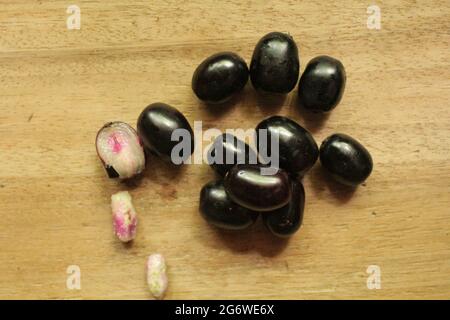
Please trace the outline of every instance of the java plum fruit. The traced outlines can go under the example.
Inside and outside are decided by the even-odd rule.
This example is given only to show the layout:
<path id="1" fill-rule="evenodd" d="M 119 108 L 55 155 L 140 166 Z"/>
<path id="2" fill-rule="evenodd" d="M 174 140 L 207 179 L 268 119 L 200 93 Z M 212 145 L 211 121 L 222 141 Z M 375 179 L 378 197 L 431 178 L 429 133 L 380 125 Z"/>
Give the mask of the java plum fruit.
<path id="1" fill-rule="evenodd" d="M 299 75 L 300 66 L 298 50 L 297 46 L 293 39 L 290 35 L 278 32 L 271 32 L 260 39 L 254 50 L 250 66 L 250 78 L 253 85 L 256 90 L 269 93 L 285 94 L 291 91 L 297 83 Z"/>
<path id="2" fill-rule="evenodd" d="M 142 172 L 145 166 L 145 156 L 143 148 L 136 132 L 131 126 L 126 123 L 117 121 L 107 123 L 98 131 L 96 139 L 96 145 L 97 153 L 109 177 L 123 179 L 131 178 Z"/>
<path id="3" fill-rule="evenodd" d="M 318 147 L 312 135 L 305 129 L 296 122 L 288 118 L 281 116 L 272 116 L 259 123 L 256 128 L 257 146 L 259 154 L 264 161 L 267 156 L 272 158 L 277 155 L 271 153 L 276 151 L 272 149 L 272 139 L 278 139 L 278 145 L 279 167 L 291 173 L 303 175 L 313 166 L 318 158 L 319 152 Z"/>
<path id="4" fill-rule="evenodd" d="M 271 233 L 279 237 L 288 237 L 295 233 L 301 226 L 303 219 L 305 200 L 305 192 L 302 183 L 295 179 L 291 179 L 292 187 L 292 197 L 288 204 L 281 208 L 270 212 L 265 212 L 262 216 L 264 223 Z"/>
<path id="5" fill-rule="evenodd" d="M 198 98 L 208 103 L 222 103 L 228 100 L 234 95 L 243 89 L 248 80 L 249 74 L 248 68 L 246 63 L 241 57 L 234 53 L 230 52 L 222 52 L 213 55 L 204 60 L 197 68 L 193 74 L 192 83 L 192 89 Z"/>
<path id="6" fill-rule="evenodd" d="M 180 164 L 182 160 L 187 160 L 194 150 L 194 136 L 193 131 L 189 123 L 183 114 L 175 108 L 163 103 L 153 103 L 146 107 L 141 113 L 138 119 L 137 124 L 138 133 L 146 149 L 166 160 L 170 160 L 176 164 Z M 177 146 L 174 155 L 180 161 L 174 162 L 172 155 L 172 150 Z"/>
<path id="7" fill-rule="evenodd" d="M 245 229 L 254 223 L 258 217 L 258 213 L 241 206 L 232 201 L 226 192 L 224 186 L 223 181 L 214 181 L 206 184 L 202 189 L 200 195 L 200 212 L 204 219 L 209 223 L 223 229 L 236 230 Z"/>
<path id="8" fill-rule="evenodd" d="M 248 144 L 231 134 L 225 133 L 215 139 L 207 155 L 208 163 L 217 173 L 223 177 L 235 164 L 257 164 L 257 155 Z"/>
<path id="9" fill-rule="evenodd" d="M 337 59 L 327 56 L 318 56 L 310 61 L 306 67 L 300 79 L 298 88 L 299 100 L 299 104 L 307 110 L 318 113 L 321 112 L 328 112 L 337 106 L 341 99 L 345 88 L 346 80 L 346 73 L 343 64 Z"/>
<path id="10" fill-rule="evenodd" d="M 225 189 L 228 194 L 233 201 L 242 206 L 255 211 L 271 211 L 282 207 L 290 201 L 292 193 L 290 179 L 288 175 L 284 170 L 280 169 L 274 174 L 263 174 L 259 165 L 247 165 L 243 164 L 234 166 L 227 174 L 224 181 Z"/>
<path id="11" fill-rule="evenodd" d="M 340 183 L 351 186 L 357 186 L 367 179 L 371 173 L 373 168 L 373 163 L 371 155 L 363 145 L 353 138 L 344 134 L 333 134 L 323 141 L 320 148 L 320 161 L 323 167 Z"/>

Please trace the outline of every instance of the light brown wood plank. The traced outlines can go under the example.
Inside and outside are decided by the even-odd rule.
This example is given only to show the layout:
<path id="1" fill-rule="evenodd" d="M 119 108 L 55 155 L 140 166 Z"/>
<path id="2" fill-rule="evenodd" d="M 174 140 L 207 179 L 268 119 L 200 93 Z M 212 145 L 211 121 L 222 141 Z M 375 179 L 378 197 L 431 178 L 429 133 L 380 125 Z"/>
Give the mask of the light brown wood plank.
<path id="1" fill-rule="evenodd" d="M 351 0 L 335 2 L 313 1 L 163 1 L 76 1 L 81 8 L 81 30 L 66 30 L 67 1 L 0 0 L 0 271 L 0 298 L 71 298 L 151 298 L 145 283 L 145 260 L 150 253 L 163 252 L 169 265 L 170 287 L 166 298 L 284 298 L 289 299 L 368 298 L 450 298 L 450 59 L 450 3 L 446 1 L 377 1 L 382 13 L 382 30 L 369 30 L 366 25 L 368 2 Z M 288 242 L 275 239 L 259 223 L 243 233 L 221 232 L 207 225 L 198 213 L 199 188 L 215 176 L 206 165 L 192 165 L 176 170 L 152 157 L 140 183 L 130 187 L 108 180 L 96 156 L 94 141 L 97 130 L 107 121 L 122 120 L 134 125 L 141 110 L 149 103 L 163 101 L 180 109 L 192 123 L 202 119 L 204 128 L 253 128 L 264 117 L 274 114 L 288 115 L 312 131 L 319 143 L 332 132 L 346 132 L 365 144 L 374 158 L 374 173 L 353 195 L 328 179 L 317 164 L 304 180 L 307 197 L 304 225 Z M 189 87 L 193 71 L 204 58 L 218 51 L 234 50 L 249 62 L 257 40 L 269 31 L 288 31 L 299 44 L 302 71 L 309 59 L 320 54 L 336 56 L 345 64 L 348 80 L 342 103 L 325 119 L 299 112 L 296 106 L 296 89 L 276 107 L 266 107 L 249 83 L 233 107 L 218 115 L 196 99 Z M 110 207 L 110 194 L 123 189 L 131 190 L 140 220 L 137 238 L 131 246 L 124 246 L 113 237 Z M 81 269 L 81 290 L 66 289 L 66 267 L 77 264 Z M 382 289 L 370 291 L 366 285 L 368 265 L 380 266 Z"/>

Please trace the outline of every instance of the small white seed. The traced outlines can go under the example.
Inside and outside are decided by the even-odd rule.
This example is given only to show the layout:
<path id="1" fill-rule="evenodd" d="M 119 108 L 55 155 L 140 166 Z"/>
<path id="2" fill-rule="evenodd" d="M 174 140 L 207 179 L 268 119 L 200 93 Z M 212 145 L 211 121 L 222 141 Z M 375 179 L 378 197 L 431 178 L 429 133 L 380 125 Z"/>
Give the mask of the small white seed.
<path id="1" fill-rule="evenodd" d="M 162 299 L 167 289 L 168 285 L 168 280 L 166 270 L 166 265 L 164 257 L 160 254 L 153 254 L 148 257 L 147 264 L 147 281 L 151 294 L 157 299 Z"/>
<path id="2" fill-rule="evenodd" d="M 134 239 L 136 234 L 137 220 L 137 214 L 133 205 L 131 195 L 126 191 L 122 191 L 112 195 L 111 200 L 112 211 L 114 231 L 119 240 L 123 242 L 128 242 Z"/>

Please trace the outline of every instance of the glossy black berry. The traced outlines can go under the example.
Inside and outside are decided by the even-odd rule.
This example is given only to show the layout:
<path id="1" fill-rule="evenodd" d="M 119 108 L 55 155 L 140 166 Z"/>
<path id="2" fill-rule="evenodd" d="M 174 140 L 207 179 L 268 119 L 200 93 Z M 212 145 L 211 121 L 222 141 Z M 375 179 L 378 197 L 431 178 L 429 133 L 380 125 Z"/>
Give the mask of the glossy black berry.
<path id="1" fill-rule="evenodd" d="M 301 226 L 303 219 L 305 200 L 305 193 L 303 185 L 296 179 L 291 179 L 292 187 L 292 197 L 288 204 L 281 208 L 271 212 L 266 212 L 262 215 L 264 223 L 269 230 L 275 235 L 281 237 L 288 237 L 295 233 Z"/>
<path id="2" fill-rule="evenodd" d="M 223 229 L 238 230 L 247 228 L 255 222 L 258 216 L 258 213 L 243 207 L 233 202 L 227 194 L 224 187 L 223 181 L 214 181 L 206 184 L 202 189 L 200 195 L 200 212 L 204 219 L 211 224 Z"/>
<path id="3" fill-rule="evenodd" d="M 216 138 L 208 153 L 208 163 L 219 175 L 224 176 L 236 164 L 257 164 L 257 155 L 249 145 L 231 134 L 224 133 Z"/>
<path id="4" fill-rule="evenodd" d="M 371 173 L 373 168 L 373 162 L 371 156 L 365 147 L 356 140 L 349 136 L 344 134 L 334 134 L 324 140 L 320 148 L 320 161 L 323 167 L 339 182 L 350 186 L 355 186 L 365 181 Z"/>
<path id="5" fill-rule="evenodd" d="M 273 159 L 278 154 L 279 156 L 279 167 L 295 174 L 304 175 L 315 163 L 318 157 L 319 153 L 318 147 L 314 139 L 310 133 L 296 122 L 288 118 L 281 116 L 272 116 L 259 123 L 257 127 L 257 146 L 259 154 L 263 160 Z M 275 145 L 275 150 L 272 150 L 272 144 L 278 142 L 278 153 Z"/>
<path id="6" fill-rule="evenodd" d="M 194 73 L 192 80 L 192 89 L 198 98 L 208 103 L 221 103 L 226 101 L 244 88 L 248 80 L 249 74 L 248 68 L 246 63 L 241 57 L 234 53 L 230 52 L 222 52 L 213 55 L 204 60 L 197 68 Z"/>
<path id="7" fill-rule="evenodd" d="M 153 103 L 145 108 L 140 115 L 137 122 L 137 131 L 146 149 L 166 160 L 179 164 L 179 160 L 186 160 L 192 153 L 194 149 L 194 137 L 192 129 L 189 123 L 182 113 L 175 108 L 163 103 Z M 171 154 L 174 150 L 174 155 Z"/>
<path id="8" fill-rule="evenodd" d="M 291 91 L 296 85 L 298 80 L 300 67 L 299 56 L 297 46 L 293 39 L 290 35 L 278 32 L 272 32 L 260 39 L 254 50 L 250 66 L 250 76 L 252 84 L 256 90 L 271 93 L 285 94 Z"/>
<path id="9" fill-rule="evenodd" d="M 306 109 L 315 112 L 326 112 L 331 110 L 337 106 L 341 99 L 345 88 L 346 80 L 346 73 L 343 64 L 337 59 L 327 56 L 318 56 L 310 61 L 306 67 L 300 79 L 298 88 L 299 100 L 300 105 Z"/>
<path id="10" fill-rule="evenodd" d="M 282 207 L 290 201 L 292 193 L 290 179 L 287 173 L 280 168 L 276 173 L 264 174 L 264 171 L 261 171 L 262 167 L 258 165 L 235 165 L 227 174 L 224 183 L 225 189 L 232 200 L 242 206 L 255 211 L 271 211 Z"/>

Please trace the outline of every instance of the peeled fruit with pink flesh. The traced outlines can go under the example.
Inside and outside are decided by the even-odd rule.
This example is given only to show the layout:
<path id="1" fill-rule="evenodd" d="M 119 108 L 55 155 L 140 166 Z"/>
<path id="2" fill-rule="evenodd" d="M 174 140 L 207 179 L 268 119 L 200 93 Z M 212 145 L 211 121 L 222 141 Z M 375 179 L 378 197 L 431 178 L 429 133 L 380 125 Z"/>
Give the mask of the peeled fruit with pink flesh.
<path id="1" fill-rule="evenodd" d="M 126 123 L 117 121 L 118 122 L 110 122 L 104 125 L 99 131 L 96 138 L 96 145 L 97 153 L 104 166 L 109 177 L 123 179 L 131 178 L 137 175 L 143 171 L 145 167 L 145 155 L 144 150 L 136 131 L 131 126 Z"/>

